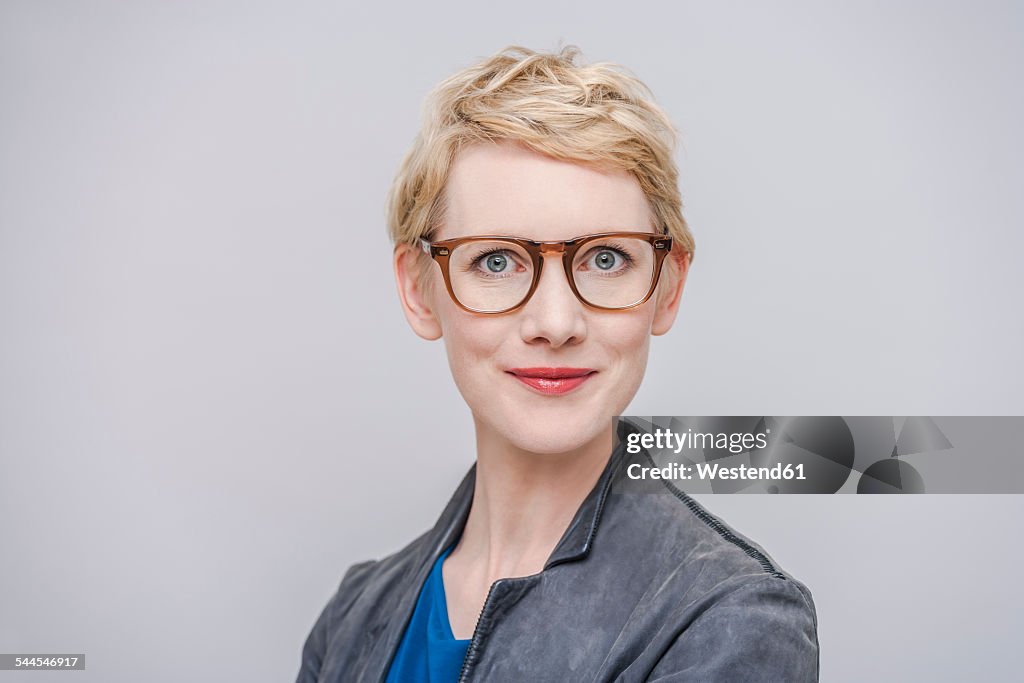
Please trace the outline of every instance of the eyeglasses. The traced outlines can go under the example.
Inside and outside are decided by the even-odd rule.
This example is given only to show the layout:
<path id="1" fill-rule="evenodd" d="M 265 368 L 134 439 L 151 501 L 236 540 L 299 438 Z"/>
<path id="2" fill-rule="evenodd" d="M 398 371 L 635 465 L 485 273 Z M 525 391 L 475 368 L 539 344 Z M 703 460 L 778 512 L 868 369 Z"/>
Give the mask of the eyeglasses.
<path id="1" fill-rule="evenodd" d="M 511 312 L 525 305 L 537 288 L 546 254 L 560 254 L 570 288 L 582 303 L 598 310 L 622 310 L 639 306 L 648 300 L 656 288 L 665 257 L 674 246 L 671 236 L 641 232 L 609 232 L 578 237 L 570 240 L 542 242 L 507 236 L 488 236 L 468 237 L 432 242 L 420 238 L 420 247 L 438 263 L 449 294 L 455 303 L 468 312 L 491 314 Z"/>

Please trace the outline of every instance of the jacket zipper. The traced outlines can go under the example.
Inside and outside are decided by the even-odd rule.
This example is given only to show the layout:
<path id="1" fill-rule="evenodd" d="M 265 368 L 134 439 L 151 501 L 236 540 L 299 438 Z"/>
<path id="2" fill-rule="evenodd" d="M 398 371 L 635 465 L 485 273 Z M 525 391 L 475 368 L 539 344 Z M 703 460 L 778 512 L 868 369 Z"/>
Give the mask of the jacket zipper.
<path id="1" fill-rule="evenodd" d="M 474 658 L 480 642 L 482 618 L 487 611 L 495 589 L 499 581 L 495 581 L 491 585 L 489 589 L 476 624 L 459 676 L 458 683 L 464 683 L 469 668 L 470 660 Z"/>

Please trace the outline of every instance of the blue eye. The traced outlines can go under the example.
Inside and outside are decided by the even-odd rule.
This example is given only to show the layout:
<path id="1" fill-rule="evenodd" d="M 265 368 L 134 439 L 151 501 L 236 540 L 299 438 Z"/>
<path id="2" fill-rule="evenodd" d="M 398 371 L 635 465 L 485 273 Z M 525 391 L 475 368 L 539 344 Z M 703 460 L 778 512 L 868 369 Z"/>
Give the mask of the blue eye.
<path id="1" fill-rule="evenodd" d="M 602 270 L 609 270 L 615 267 L 617 261 L 620 260 L 617 254 L 610 250 L 605 249 L 598 252 L 594 257 L 594 263 L 596 267 Z"/>
<path id="2" fill-rule="evenodd" d="M 467 271 L 472 271 L 483 277 L 501 277 L 510 276 L 516 273 L 518 263 L 515 254 L 503 247 L 496 247 L 483 252 L 472 258 L 467 266 Z"/>
<path id="3" fill-rule="evenodd" d="M 509 266 L 509 260 L 505 255 L 500 253 L 493 253 L 484 258 L 484 263 L 489 271 L 495 273 L 501 273 Z"/>
<path id="4" fill-rule="evenodd" d="M 608 246 L 604 246 L 595 249 L 588 255 L 584 263 L 585 269 L 596 273 L 615 274 L 628 269 L 631 265 L 633 260 L 625 251 Z"/>

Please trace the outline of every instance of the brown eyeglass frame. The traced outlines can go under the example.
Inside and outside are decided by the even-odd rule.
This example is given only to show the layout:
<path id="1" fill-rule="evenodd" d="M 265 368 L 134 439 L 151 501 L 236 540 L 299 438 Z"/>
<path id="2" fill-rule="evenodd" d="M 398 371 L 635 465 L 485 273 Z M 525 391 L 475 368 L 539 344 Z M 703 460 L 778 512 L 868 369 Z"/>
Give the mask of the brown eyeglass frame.
<path id="1" fill-rule="evenodd" d="M 673 238 L 667 235 L 644 232 L 619 231 L 587 235 L 563 241 L 547 241 L 541 242 L 515 237 L 495 235 L 465 237 L 431 242 L 420 237 L 419 246 L 439 264 L 448 293 L 452 300 L 462 309 L 472 313 L 494 315 L 513 312 L 524 306 L 530 299 L 538 286 L 546 253 L 560 253 L 566 277 L 573 294 L 585 305 L 598 310 L 617 311 L 632 309 L 648 301 L 657 287 L 664 260 L 673 247 Z M 499 311 L 487 311 L 470 308 L 462 303 L 455 294 L 450 278 L 449 267 L 450 254 L 460 245 L 471 242 L 496 240 L 509 242 L 521 247 L 529 254 L 533 267 L 533 279 L 529 289 L 520 303 L 513 307 Z M 578 291 L 572 272 L 572 262 L 577 252 L 589 242 L 610 237 L 624 237 L 645 239 L 652 244 L 655 255 L 654 271 L 649 291 L 642 299 L 628 306 L 620 307 L 608 307 L 598 306 L 585 300 Z"/>

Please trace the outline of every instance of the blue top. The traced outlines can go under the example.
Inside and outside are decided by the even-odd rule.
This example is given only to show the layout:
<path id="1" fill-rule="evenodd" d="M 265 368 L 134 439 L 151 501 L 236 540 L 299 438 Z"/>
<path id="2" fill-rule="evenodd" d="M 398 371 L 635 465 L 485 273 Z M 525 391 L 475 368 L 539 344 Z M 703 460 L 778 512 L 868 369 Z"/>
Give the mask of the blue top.
<path id="1" fill-rule="evenodd" d="M 443 562 L 454 547 L 454 543 L 440 555 L 435 563 L 421 591 L 411 618 L 387 676 L 386 683 L 452 683 L 457 682 L 471 639 L 455 639 L 450 626 L 442 574 Z"/>

